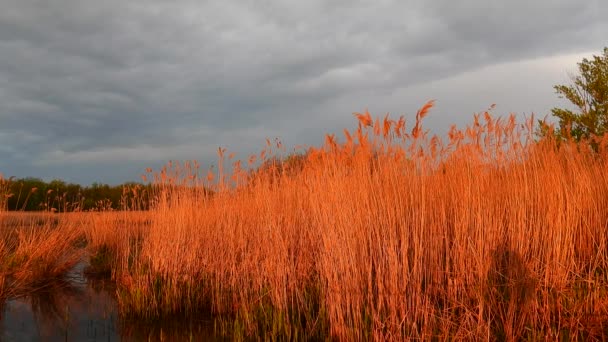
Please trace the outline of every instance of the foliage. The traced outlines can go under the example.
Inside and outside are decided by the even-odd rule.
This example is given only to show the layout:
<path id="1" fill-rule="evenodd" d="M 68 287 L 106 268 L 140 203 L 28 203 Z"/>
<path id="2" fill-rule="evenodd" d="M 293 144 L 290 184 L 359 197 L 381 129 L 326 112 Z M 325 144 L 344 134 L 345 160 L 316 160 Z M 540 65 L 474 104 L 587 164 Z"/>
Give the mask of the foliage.
<path id="1" fill-rule="evenodd" d="M 580 74 L 572 77 L 573 84 L 569 85 L 557 85 L 553 88 L 559 96 L 568 100 L 576 107 L 576 111 L 564 108 L 552 108 L 552 115 L 559 119 L 559 136 L 571 136 L 578 141 L 596 136 L 604 135 L 608 130 L 608 46 L 603 50 L 603 55 L 595 56 L 590 60 L 584 58 L 578 65 Z M 547 133 L 545 125 L 545 131 L 540 133 Z"/>
<path id="2" fill-rule="evenodd" d="M 54 180 L 47 182 L 37 178 L 17 178 L 3 179 L 1 185 L 4 202 L 0 201 L 4 208 L 13 211 L 17 210 L 26 211 L 41 211 L 64 212 L 98 210 L 117 210 L 133 204 L 134 193 L 142 189 L 145 193 L 149 193 L 152 186 L 135 183 L 126 183 L 114 186 L 104 184 L 94 183 L 90 186 L 82 186 L 78 184 L 67 183 L 61 180 Z"/>
<path id="3" fill-rule="evenodd" d="M 10 185 L 12 180 L 11 178 L 7 179 L 5 179 L 3 175 L 0 173 L 0 212 L 3 211 L 7 210 L 7 206 L 8 200 L 11 196 L 10 189 Z"/>

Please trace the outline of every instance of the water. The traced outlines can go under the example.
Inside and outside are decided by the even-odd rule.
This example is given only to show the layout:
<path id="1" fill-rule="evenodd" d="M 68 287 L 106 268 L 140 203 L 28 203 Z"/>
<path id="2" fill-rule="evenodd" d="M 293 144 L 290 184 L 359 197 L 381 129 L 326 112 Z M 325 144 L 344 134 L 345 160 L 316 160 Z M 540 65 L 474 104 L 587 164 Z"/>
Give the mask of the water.
<path id="1" fill-rule="evenodd" d="M 210 317 L 194 317 L 188 320 L 164 321 L 152 324 L 133 321 L 122 321 L 119 316 L 115 295 L 115 286 L 110 282 L 101 280 L 89 279 L 83 275 L 84 264 L 79 264 L 68 276 L 66 281 L 57 282 L 24 297 L 8 300 L 3 305 L 0 318 L 0 341 L 156 341 L 221 340 L 214 335 L 213 322 Z"/>

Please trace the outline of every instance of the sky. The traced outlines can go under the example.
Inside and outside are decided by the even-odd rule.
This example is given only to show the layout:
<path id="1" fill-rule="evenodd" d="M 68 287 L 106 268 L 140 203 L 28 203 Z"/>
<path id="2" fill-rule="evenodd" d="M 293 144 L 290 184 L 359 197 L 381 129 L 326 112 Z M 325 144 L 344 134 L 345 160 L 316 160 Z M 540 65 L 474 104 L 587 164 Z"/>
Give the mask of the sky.
<path id="1" fill-rule="evenodd" d="M 103 0 L 0 0 L 0 173 L 9 176 L 60 179 L 85 185 L 95 182 L 114 184 L 137 180 L 147 167 L 158 168 L 170 160 L 198 160 L 204 168 L 217 163 L 217 149 L 221 146 L 243 158 L 264 148 L 266 138 L 279 138 L 286 147 L 322 144 L 324 135 L 356 127 L 352 113 L 368 110 L 374 115 L 403 115 L 412 122 L 417 109 L 432 98 L 437 102 L 424 124 L 433 133 L 444 134 L 452 123 L 462 127 L 471 121 L 472 115 L 496 104 L 493 115 L 548 116 L 552 107 L 568 105 L 554 93 L 553 85 L 568 83 L 582 58 L 600 54 L 608 42 L 608 0 L 527 0 L 493 1 L 469 0 L 274 1 L 268 0 L 217 1 Z"/>

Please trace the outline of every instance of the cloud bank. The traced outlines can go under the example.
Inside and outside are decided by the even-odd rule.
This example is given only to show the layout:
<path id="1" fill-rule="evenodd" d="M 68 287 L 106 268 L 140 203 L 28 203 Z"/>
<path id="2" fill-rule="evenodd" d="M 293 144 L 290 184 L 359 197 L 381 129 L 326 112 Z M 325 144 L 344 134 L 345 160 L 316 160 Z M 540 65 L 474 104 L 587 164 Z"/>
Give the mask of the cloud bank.
<path id="1" fill-rule="evenodd" d="M 426 126 L 439 132 L 452 123 L 465 124 L 473 113 L 497 102 L 497 114 L 537 112 L 541 116 L 559 102 L 552 89 L 552 84 L 567 82 L 567 71 L 576 71 L 576 61 L 602 49 L 608 29 L 608 4 L 604 1 L 514 1 L 498 3 L 478 1 L 204 1 L 57 1 L 1 1 L 0 22 L 0 171 L 6 175 L 60 178 L 85 184 L 95 181 L 114 183 L 136 179 L 146 166 L 157 166 L 171 159 L 197 159 L 207 164 L 213 163 L 218 145 L 245 155 L 261 148 L 266 137 L 279 137 L 287 144 L 316 144 L 323 134 L 354 125 L 351 113 L 369 108 L 371 113 L 414 114 L 417 107 L 432 97 L 439 101 Z"/>

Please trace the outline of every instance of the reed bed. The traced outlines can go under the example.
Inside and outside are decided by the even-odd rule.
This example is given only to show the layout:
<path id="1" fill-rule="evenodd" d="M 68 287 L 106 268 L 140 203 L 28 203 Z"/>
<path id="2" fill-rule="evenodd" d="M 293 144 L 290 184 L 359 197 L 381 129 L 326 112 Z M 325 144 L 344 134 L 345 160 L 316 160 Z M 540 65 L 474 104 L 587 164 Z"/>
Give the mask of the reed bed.
<path id="1" fill-rule="evenodd" d="M 82 261 L 83 250 L 80 245 L 82 241 L 81 221 L 75 216 L 55 216 L 51 214 L 33 214 L 0 212 L 0 301 L 8 298 L 22 296 L 66 281 L 65 276 L 78 262 Z"/>
<path id="2" fill-rule="evenodd" d="M 242 164 L 220 148 L 217 171 L 202 169 L 198 162 L 172 163 L 157 171 L 150 170 L 144 179 L 153 183 L 148 203 L 140 204 L 151 210 L 87 214 L 81 229 L 90 256 L 116 280 L 120 315 L 134 319 L 154 320 L 211 313 L 218 318 L 217 329 L 233 338 L 254 338 L 364 340 L 533 340 L 542 339 L 603 340 L 608 338 L 608 172 L 608 139 L 596 139 L 592 144 L 535 137 L 533 119 L 518 124 L 513 116 L 496 120 L 487 112 L 475 116 L 472 124 L 464 129 L 452 128 L 446 138 L 430 137 L 421 124 L 434 103 L 429 102 L 419 110 L 410 128 L 403 119 L 373 118 L 368 112 L 356 114 L 358 129 L 344 132 L 343 140 L 329 134 L 322 146 L 306 149 L 286 159 L 280 142 L 268 142 L 265 149 Z"/>
<path id="3" fill-rule="evenodd" d="M 286 338 L 333 338 L 341 340 L 478 339 L 514 340 L 547 338 L 608 339 L 607 245 L 608 195 L 606 140 L 596 140 L 596 151 L 583 144 L 549 138 L 535 141 L 533 120 L 520 124 L 513 118 L 495 121 L 488 112 L 475 116 L 473 124 L 462 130 L 453 128 L 445 141 L 422 130 L 422 120 L 432 106 L 429 102 L 418 112 L 412 128 L 406 128 L 405 120 L 373 119 L 369 113 L 356 114 L 360 126 L 353 132 L 345 131 L 344 143 L 330 134 L 322 147 L 308 149 L 288 162 L 275 158 L 282 148 L 269 142 L 262 154 L 250 157 L 250 163 L 260 162 L 264 166 L 253 172 L 246 171 L 220 148 L 218 172 L 203 173 L 197 163 L 173 164 L 146 176 L 156 184 L 149 225 L 137 240 L 121 239 L 126 250 L 114 273 L 119 281 L 119 303 L 123 314 L 149 319 L 209 312 L 223 318 L 219 326 L 234 337 L 279 336 Z M 224 172 L 226 162 L 232 162 L 232 173 Z"/>

